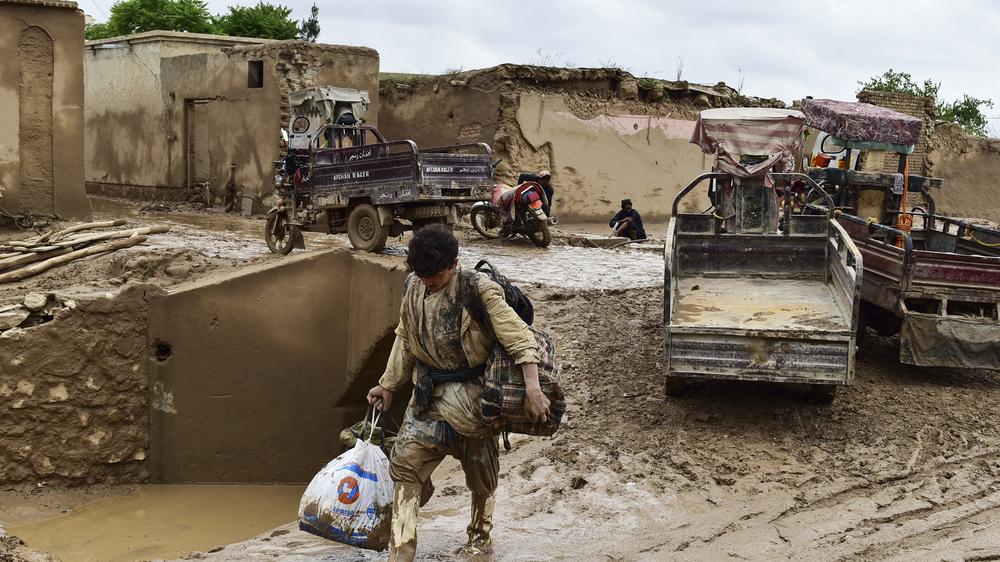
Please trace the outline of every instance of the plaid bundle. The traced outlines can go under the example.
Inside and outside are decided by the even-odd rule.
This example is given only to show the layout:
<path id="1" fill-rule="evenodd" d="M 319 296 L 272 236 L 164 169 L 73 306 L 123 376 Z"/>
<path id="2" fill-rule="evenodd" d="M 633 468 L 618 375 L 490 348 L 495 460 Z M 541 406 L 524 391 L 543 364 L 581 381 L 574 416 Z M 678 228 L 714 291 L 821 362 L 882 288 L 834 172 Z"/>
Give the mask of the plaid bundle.
<path id="1" fill-rule="evenodd" d="M 539 347 L 540 359 L 538 366 L 540 387 L 551 403 L 548 420 L 542 423 L 532 422 L 525 413 L 524 406 L 526 388 L 522 371 L 500 344 L 496 345 L 486 363 L 486 369 L 482 395 L 482 413 L 486 424 L 501 432 L 516 433 L 538 436 L 549 436 L 556 432 L 566 411 L 565 397 L 559 381 L 559 370 L 556 361 L 555 350 L 547 333 L 529 327 L 534 335 Z"/>

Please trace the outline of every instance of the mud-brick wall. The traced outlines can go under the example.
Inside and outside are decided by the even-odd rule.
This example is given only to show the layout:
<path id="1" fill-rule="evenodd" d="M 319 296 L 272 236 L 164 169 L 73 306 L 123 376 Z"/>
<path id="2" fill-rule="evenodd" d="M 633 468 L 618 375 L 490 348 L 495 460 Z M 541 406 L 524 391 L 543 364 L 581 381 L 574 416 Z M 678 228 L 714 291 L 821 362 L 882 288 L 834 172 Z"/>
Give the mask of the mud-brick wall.
<path id="1" fill-rule="evenodd" d="M 376 50 L 363 47 L 324 45 L 298 41 L 289 41 L 250 47 L 231 48 L 224 51 L 231 56 L 251 60 L 266 59 L 273 64 L 273 73 L 281 98 L 279 119 L 283 127 L 289 126 L 291 114 L 289 93 L 317 86 L 331 86 L 364 90 L 369 93 L 370 107 L 365 119 L 367 124 L 377 125 L 379 104 L 379 56 Z"/>
<path id="2" fill-rule="evenodd" d="M 645 219 L 662 219 L 670 215 L 673 198 L 682 187 L 712 164 L 690 140 L 699 108 L 685 93 L 675 100 L 665 96 L 641 96 L 635 79 L 619 71 L 599 69 L 550 69 L 505 65 L 494 68 L 440 77 L 389 76 L 384 80 L 380 126 L 388 138 L 413 140 L 421 147 L 483 141 L 492 147 L 495 158 L 502 160 L 495 170 L 496 181 L 513 183 L 520 172 L 552 171 L 555 191 L 553 212 L 561 218 L 610 219 L 620 208 L 620 201 L 628 197 Z M 700 192 L 683 202 L 683 210 L 703 210 L 708 204 Z"/>
<path id="3" fill-rule="evenodd" d="M 0 141 L 0 207 L 7 213 L 86 218 L 90 215 L 83 184 L 83 63 L 82 58 L 84 17 L 74 2 L 22 0 L 17 2 L 0 2 Z"/>
<path id="4" fill-rule="evenodd" d="M 1000 139 L 990 139 L 966 135 L 959 125 L 951 123 L 937 124 L 931 138 L 933 142 L 927 159 L 929 174 L 944 179 L 942 189 L 933 191 L 937 213 L 958 217 L 981 218 L 1000 223 Z"/>
<path id="5" fill-rule="evenodd" d="M 147 450 L 149 441 L 147 395 L 148 359 L 146 329 L 148 302 L 162 296 L 162 290 L 150 285 L 130 285 L 117 294 L 76 297 L 69 306 L 58 312 L 53 320 L 27 329 L 12 329 L 0 333 L 0 483 L 34 483 L 42 481 L 57 481 L 70 484 L 143 482 L 148 478 Z"/>
<path id="6" fill-rule="evenodd" d="M 375 122 L 378 109 L 378 52 L 367 48 L 163 32 L 150 33 L 89 43 L 87 57 L 88 134 L 87 187 L 93 193 L 149 199 L 178 200 L 201 195 L 206 184 L 214 205 L 245 195 L 257 198 L 272 193 L 273 161 L 280 157 L 280 131 L 288 119 L 288 93 L 303 88 L 322 84 L 370 91 L 372 105 L 369 120 Z M 253 85 L 249 78 L 251 64 L 263 63 L 263 83 Z"/>
<path id="7" fill-rule="evenodd" d="M 935 110 L 934 99 L 930 97 L 919 97 L 901 93 L 864 90 L 857 94 L 858 101 L 894 110 L 924 120 L 924 125 L 920 140 L 908 160 L 910 173 L 918 175 L 928 175 L 928 169 L 926 163 L 926 156 L 928 151 L 929 137 L 933 132 L 933 121 L 932 117 Z M 882 172 L 897 173 L 899 164 L 899 154 L 890 153 L 885 156 Z"/>

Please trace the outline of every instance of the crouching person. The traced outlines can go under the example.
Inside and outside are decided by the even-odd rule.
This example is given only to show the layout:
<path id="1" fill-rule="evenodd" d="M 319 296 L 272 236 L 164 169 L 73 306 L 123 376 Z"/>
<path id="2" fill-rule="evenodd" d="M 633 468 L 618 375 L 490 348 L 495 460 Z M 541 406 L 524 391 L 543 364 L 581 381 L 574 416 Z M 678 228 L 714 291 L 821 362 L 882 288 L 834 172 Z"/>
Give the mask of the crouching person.
<path id="1" fill-rule="evenodd" d="M 473 498 L 466 551 L 471 554 L 489 551 L 495 491 L 499 472 L 498 435 L 483 423 L 480 403 L 485 362 L 497 341 L 522 369 L 527 388 L 525 411 L 535 421 L 544 421 L 548 417 L 549 399 L 542 393 L 538 380 L 539 349 L 532 332 L 505 301 L 501 287 L 476 272 L 464 272 L 457 262 L 458 242 L 447 229 L 435 225 L 418 230 L 409 244 L 407 263 L 412 272 L 407 281 L 394 343 L 387 366 L 377 386 L 368 391 L 368 401 L 382 412 L 389 408 L 395 394 L 403 390 L 411 379 L 415 387 L 390 458 L 390 474 L 395 484 L 389 560 L 414 560 L 417 542 L 416 533 L 418 509 L 432 496 L 431 474 L 447 454 L 459 459 Z M 480 326 L 467 309 L 469 291 L 477 290 L 493 328 Z"/>

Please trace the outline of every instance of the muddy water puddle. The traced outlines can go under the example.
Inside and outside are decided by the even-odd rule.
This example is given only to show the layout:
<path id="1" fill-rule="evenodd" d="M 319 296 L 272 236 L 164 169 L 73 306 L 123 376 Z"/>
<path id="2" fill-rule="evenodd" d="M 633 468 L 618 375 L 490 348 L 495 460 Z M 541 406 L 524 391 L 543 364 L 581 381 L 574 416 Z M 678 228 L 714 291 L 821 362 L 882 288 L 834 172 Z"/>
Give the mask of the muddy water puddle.
<path id="1" fill-rule="evenodd" d="M 51 553 L 66 562 L 99 560 L 111 562 L 178 557 L 194 551 L 204 551 L 223 545 L 243 540 L 295 519 L 298 505 L 305 486 L 295 485 L 148 485 L 123 495 L 96 500 L 57 517 L 29 522 L 7 530 L 22 538 L 31 548 Z"/>

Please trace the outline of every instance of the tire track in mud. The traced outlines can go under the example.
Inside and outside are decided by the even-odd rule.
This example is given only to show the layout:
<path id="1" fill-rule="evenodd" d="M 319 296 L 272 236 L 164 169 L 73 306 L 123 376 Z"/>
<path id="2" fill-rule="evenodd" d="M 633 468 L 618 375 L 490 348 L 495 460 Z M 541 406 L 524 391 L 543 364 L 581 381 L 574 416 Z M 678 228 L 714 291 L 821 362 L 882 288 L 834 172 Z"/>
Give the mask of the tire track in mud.
<path id="1" fill-rule="evenodd" d="M 994 460 L 1000 457 L 1000 433 L 995 424 L 982 417 L 984 404 L 1000 396 L 997 373 L 960 374 L 950 370 L 920 370 L 898 364 L 892 342 L 881 341 L 859 353 L 857 386 L 845 389 L 831 407 L 805 405 L 795 393 L 779 387 L 712 384 L 681 400 L 663 400 L 660 384 L 662 341 L 658 322 L 662 304 L 657 288 L 613 292 L 575 292 L 552 303 L 543 296 L 535 306 L 571 368 L 565 374 L 572 394 L 585 396 L 570 409 L 576 420 L 572 432 L 561 435 L 553 462 L 571 461 L 574 469 L 644 451 L 653 462 L 640 465 L 625 460 L 618 469 L 663 486 L 664 491 L 681 495 L 692 506 L 684 522 L 637 539 L 635 558 L 715 559 L 728 556 L 756 559 L 849 559 L 878 557 L 928 538 L 928 532 L 993 512 L 995 495 L 1000 489 L 1000 473 Z M 604 454 L 581 454 L 574 444 L 584 441 Z M 627 334 L 610 340 L 608 334 Z"/>

